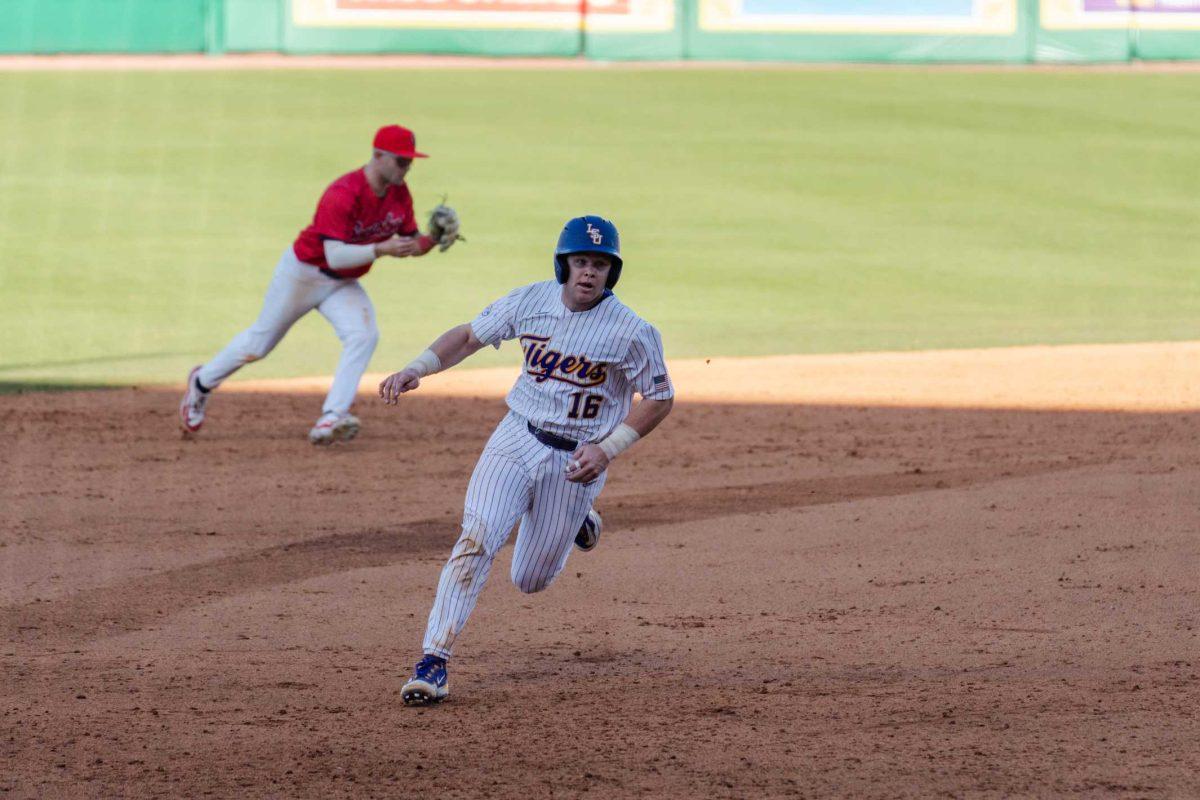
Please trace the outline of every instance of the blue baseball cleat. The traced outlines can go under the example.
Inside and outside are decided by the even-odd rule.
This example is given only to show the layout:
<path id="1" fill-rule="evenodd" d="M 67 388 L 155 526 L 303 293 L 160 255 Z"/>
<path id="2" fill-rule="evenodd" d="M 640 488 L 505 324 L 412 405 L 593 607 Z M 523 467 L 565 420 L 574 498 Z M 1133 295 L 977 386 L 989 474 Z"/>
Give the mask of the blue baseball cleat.
<path id="1" fill-rule="evenodd" d="M 422 706 L 440 702 L 448 695 L 448 679 L 446 660 L 434 655 L 426 654 L 416 665 L 413 676 L 403 687 L 401 693 L 403 702 L 410 706 Z"/>
<path id="2" fill-rule="evenodd" d="M 595 548 L 598 543 L 601 534 L 602 522 L 600 515 L 596 511 L 590 510 L 575 538 L 575 545 L 582 551 L 589 551 Z"/>

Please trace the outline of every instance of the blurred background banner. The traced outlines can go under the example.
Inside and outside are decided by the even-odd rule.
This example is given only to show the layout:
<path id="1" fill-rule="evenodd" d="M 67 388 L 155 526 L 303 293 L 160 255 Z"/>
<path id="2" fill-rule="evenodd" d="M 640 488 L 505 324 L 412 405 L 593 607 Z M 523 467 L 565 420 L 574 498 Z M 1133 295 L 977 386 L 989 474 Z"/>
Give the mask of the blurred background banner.
<path id="1" fill-rule="evenodd" d="M 1200 0 L 1040 0 L 1038 25 L 1039 34 L 1034 56 L 1038 61 L 1117 61 L 1127 59 L 1200 59 Z"/>
<path id="2" fill-rule="evenodd" d="M 989 34 L 1012 34 L 1017 28 L 1017 0 L 906 0 L 862 0 L 858 3 L 836 0 L 700 0 L 700 27 L 705 30 L 741 30 L 771 32 L 860 33 Z"/>
<path id="3" fill-rule="evenodd" d="M 293 0 L 293 21 L 300 27 L 356 27 L 565 29 L 577 31 L 586 19 L 588 26 L 598 30 L 631 31 L 665 31 L 674 28 L 674 0 L 588 0 L 586 6 L 578 0 Z"/>
<path id="4" fill-rule="evenodd" d="M 421 53 L 496 56 L 588 57 L 598 59 L 934 62 L 1118 62 L 1136 59 L 1200 59 L 1200 0 L 170 0 L 5 0 L 5 23 L 0 28 L 0 53 L 180 53 L 275 52 L 290 54 Z"/>
<path id="5" fill-rule="evenodd" d="M 699 0 L 695 28 L 689 32 L 686 56 L 695 59 L 797 60 L 820 61 L 1023 61 L 1028 59 L 1028 35 L 1021 16 L 1020 0 L 861 0 L 852 3 L 835 0 Z"/>
<path id="6" fill-rule="evenodd" d="M 289 52 L 445 53 L 483 55 L 571 56 L 587 54 L 603 58 L 682 58 L 682 37 L 677 30 L 676 0 L 452 0 L 289 0 L 284 0 L 281 45 L 277 49 Z M 241 49 L 236 40 L 228 46 Z"/>

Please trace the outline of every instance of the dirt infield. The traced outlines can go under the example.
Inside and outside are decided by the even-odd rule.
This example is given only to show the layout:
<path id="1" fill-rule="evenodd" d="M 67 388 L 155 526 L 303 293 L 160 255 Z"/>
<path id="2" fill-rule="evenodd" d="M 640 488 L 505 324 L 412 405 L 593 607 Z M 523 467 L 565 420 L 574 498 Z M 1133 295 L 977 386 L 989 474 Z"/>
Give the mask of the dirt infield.
<path id="1" fill-rule="evenodd" d="M 0 424 L 7 445 L 0 459 L 0 797 L 785 797 L 1015 796 L 1192 797 L 1200 795 L 1200 536 L 1200 407 L 1178 374 L 1161 372 L 1157 383 L 1143 376 L 1131 396 L 1185 395 L 1173 410 L 1142 411 L 959 407 L 863 401 L 716 403 L 684 395 L 662 429 L 621 459 L 601 500 L 607 530 L 597 551 L 573 554 L 561 579 L 545 593 L 523 596 L 508 581 L 506 547 L 452 662 L 450 702 L 429 710 L 403 709 L 397 692 L 414 661 L 437 575 L 453 541 L 470 468 L 503 407 L 499 398 L 417 394 L 392 410 L 362 398 L 363 437 L 351 444 L 317 451 L 302 439 L 320 401 L 308 394 L 229 391 L 216 398 L 203 436 L 187 442 L 175 431 L 175 390 L 144 389 L 0 396 Z M 964 378 L 1020 391 L 1022 371 L 989 366 Z M 750 385 L 730 364 L 719 364 L 724 385 Z M 922 372 L 907 361 L 896 374 L 920 384 Z M 1105 390 L 1104 359 L 1095 359 L 1094 385 Z"/>
<path id="2" fill-rule="evenodd" d="M 1200 411 L 1200 341 L 1120 344 L 1010 347 L 989 349 L 780 356 L 672 360 L 671 377 L 681 397 L 693 402 L 802 405 L 859 405 L 900 407 L 967 408 L 1085 411 Z M 421 386 L 422 395 L 475 398 L 504 397 L 513 382 L 513 369 L 457 370 L 438 375 Z M 329 389 L 330 377 L 248 381 L 229 385 L 232 391 L 278 393 L 303 392 L 324 394 Z M 365 376 L 359 390 L 369 395 L 385 375 L 381 373 Z"/>

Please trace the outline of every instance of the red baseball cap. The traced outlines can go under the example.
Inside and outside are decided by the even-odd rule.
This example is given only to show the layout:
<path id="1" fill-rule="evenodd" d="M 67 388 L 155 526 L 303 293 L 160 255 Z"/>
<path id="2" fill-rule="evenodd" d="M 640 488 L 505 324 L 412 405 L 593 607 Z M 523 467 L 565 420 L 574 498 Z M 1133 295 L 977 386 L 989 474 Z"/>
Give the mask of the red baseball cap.
<path id="1" fill-rule="evenodd" d="M 374 148 L 388 152 L 394 155 L 406 158 L 424 158 L 429 156 L 415 150 L 415 137 L 412 131 L 399 125 L 389 125 L 381 128 L 376 133 L 373 144 Z"/>

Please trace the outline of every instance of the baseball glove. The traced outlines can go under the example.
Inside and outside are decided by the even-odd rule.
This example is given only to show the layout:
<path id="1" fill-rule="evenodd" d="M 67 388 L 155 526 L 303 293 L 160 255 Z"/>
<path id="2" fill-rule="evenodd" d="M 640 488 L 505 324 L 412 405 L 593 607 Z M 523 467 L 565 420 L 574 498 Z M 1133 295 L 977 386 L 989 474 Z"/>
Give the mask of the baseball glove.
<path id="1" fill-rule="evenodd" d="M 436 241 L 440 251 L 444 252 L 456 241 L 460 239 L 465 240 L 459 232 L 460 220 L 457 212 L 452 208 L 440 203 L 431 213 L 428 228 L 428 235 Z"/>

